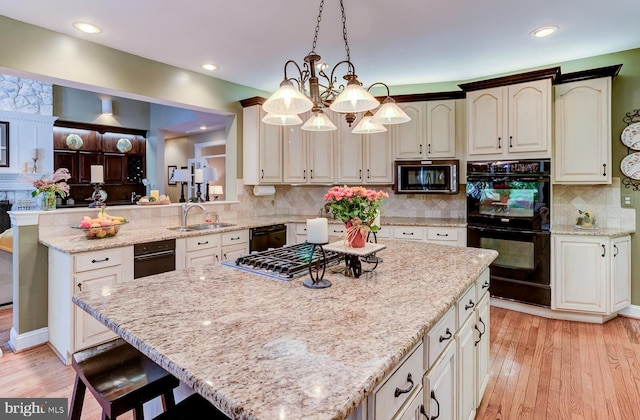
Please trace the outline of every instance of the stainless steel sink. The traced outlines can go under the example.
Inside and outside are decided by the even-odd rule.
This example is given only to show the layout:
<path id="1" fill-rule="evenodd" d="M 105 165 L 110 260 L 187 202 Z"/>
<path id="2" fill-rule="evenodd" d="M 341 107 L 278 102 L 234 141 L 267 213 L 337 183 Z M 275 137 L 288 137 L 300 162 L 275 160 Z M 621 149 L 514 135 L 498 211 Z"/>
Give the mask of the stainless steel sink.
<path id="1" fill-rule="evenodd" d="M 169 227 L 168 229 L 180 232 L 186 232 L 204 230 L 213 230 L 228 227 L 235 226 L 235 224 L 227 223 L 215 223 L 211 224 L 205 224 L 193 225 L 173 227 Z"/>

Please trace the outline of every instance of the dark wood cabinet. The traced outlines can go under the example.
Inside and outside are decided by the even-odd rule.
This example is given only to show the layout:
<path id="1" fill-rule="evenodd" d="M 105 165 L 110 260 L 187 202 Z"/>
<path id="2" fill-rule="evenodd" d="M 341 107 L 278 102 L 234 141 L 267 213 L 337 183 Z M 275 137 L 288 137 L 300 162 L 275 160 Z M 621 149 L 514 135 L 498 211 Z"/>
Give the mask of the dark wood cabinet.
<path id="1" fill-rule="evenodd" d="M 78 166 L 78 154 L 76 151 L 66 150 L 56 150 L 54 153 L 54 169 L 65 168 L 69 170 L 71 177 L 67 182 L 69 184 L 79 184 L 78 173 L 79 175 Z"/>
<path id="2" fill-rule="evenodd" d="M 78 161 L 79 183 L 82 184 L 89 184 L 91 181 L 91 165 L 103 165 L 103 155 L 98 153 L 79 151 L 78 154 Z"/>
<path id="3" fill-rule="evenodd" d="M 123 154 L 104 153 L 104 180 L 105 184 L 120 184 L 124 183 L 125 179 L 125 171 L 124 167 L 125 155 Z"/>

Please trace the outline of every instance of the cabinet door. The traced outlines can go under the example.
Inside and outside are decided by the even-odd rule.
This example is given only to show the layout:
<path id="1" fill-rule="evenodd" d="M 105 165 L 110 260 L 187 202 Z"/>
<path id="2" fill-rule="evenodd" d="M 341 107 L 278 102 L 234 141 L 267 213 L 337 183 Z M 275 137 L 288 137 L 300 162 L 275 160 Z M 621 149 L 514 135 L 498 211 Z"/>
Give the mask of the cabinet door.
<path id="1" fill-rule="evenodd" d="M 195 267 L 197 266 L 219 262 L 220 260 L 219 254 L 220 248 L 209 248 L 185 253 L 185 268 Z"/>
<path id="2" fill-rule="evenodd" d="M 599 237 L 557 236 L 553 240 L 554 248 L 552 252 L 556 259 L 554 266 L 554 275 L 552 281 L 552 303 L 556 303 L 552 309 L 561 309 L 600 313 L 606 312 L 607 292 L 606 284 L 608 275 L 606 262 L 609 257 L 605 238 Z"/>
<path id="3" fill-rule="evenodd" d="M 336 123 L 338 128 L 337 135 L 337 140 L 338 146 L 336 152 L 336 159 L 338 163 L 337 172 L 337 182 L 349 184 L 359 183 L 363 183 L 363 136 L 358 134 L 353 134 L 351 131 L 354 127 L 349 127 L 342 117 Z"/>
<path id="4" fill-rule="evenodd" d="M 476 409 L 475 401 L 476 395 L 475 373 L 476 369 L 476 350 L 474 328 L 476 324 L 475 313 L 474 316 L 468 317 L 456 334 L 457 357 L 458 401 L 458 407 L 459 413 L 458 418 L 468 420 L 474 420 Z"/>
<path id="5" fill-rule="evenodd" d="M 78 177 L 78 154 L 76 151 L 64 150 L 54 150 L 54 170 L 61 168 L 67 168 L 71 174 L 71 178 L 66 182 L 69 184 L 79 184 Z"/>
<path id="6" fill-rule="evenodd" d="M 470 159 L 476 156 L 489 155 L 498 155 L 502 154 L 504 145 L 503 133 L 507 131 L 505 126 L 508 122 L 504 116 L 505 109 L 504 98 L 504 87 L 495 88 L 468 92 L 466 101 L 467 119 L 467 137 L 468 144 L 467 153 Z"/>
<path id="7" fill-rule="evenodd" d="M 553 174 L 555 183 L 576 184 L 580 183 L 597 184 L 611 184 L 611 159 L 610 98 L 611 78 L 603 78 L 557 85 L 555 89 L 555 116 L 554 169 Z"/>
<path id="8" fill-rule="evenodd" d="M 422 101 L 418 103 L 412 103 L 398 104 L 411 119 L 409 122 L 397 125 L 387 126 L 388 131 L 392 131 L 395 145 L 395 159 L 419 159 L 426 156 L 425 145 L 425 105 Z"/>
<path id="9" fill-rule="evenodd" d="M 616 312 L 630 305 L 631 289 L 631 259 L 630 248 L 631 244 L 629 235 L 624 237 L 616 238 L 611 240 L 612 245 L 611 256 L 611 311 Z"/>
<path id="10" fill-rule="evenodd" d="M 78 351 L 109 340 L 117 337 L 113 332 L 85 311 L 79 307 L 74 305 L 75 315 L 75 340 L 74 351 Z M 120 281 L 121 275 L 121 266 L 117 265 L 112 267 L 96 270 L 88 271 L 74 276 L 75 293 L 82 291 L 92 291 L 97 290 L 103 293 L 110 293 L 111 287 Z"/>
<path id="11" fill-rule="evenodd" d="M 371 184 L 389 184 L 393 183 L 393 171 L 392 144 L 390 132 L 387 132 L 365 135 L 365 154 L 364 158 L 365 164 L 364 170 L 365 182 Z"/>
<path id="12" fill-rule="evenodd" d="M 502 147 L 508 147 L 508 153 L 535 152 L 549 152 L 551 132 L 551 118 L 550 114 L 551 106 L 551 79 L 546 79 L 513 85 L 508 86 L 508 111 L 509 125 L 508 138 Z M 546 155 L 541 155 L 537 157 L 549 157 L 550 153 Z"/>
<path id="13" fill-rule="evenodd" d="M 455 344 L 449 344 L 439 360 L 435 363 L 433 367 L 424 377 L 424 405 L 421 410 L 427 418 L 438 418 L 438 420 L 452 420 L 457 418 L 456 409 L 456 398 L 457 394 L 456 383 L 456 348 Z"/>
<path id="14" fill-rule="evenodd" d="M 333 183 L 334 179 L 334 153 L 335 131 L 328 131 L 324 132 L 308 132 L 308 138 L 307 159 L 308 179 L 310 183 Z"/>
<path id="15" fill-rule="evenodd" d="M 426 105 L 426 138 L 427 148 L 426 152 L 428 158 L 456 158 L 456 100 L 447 100 L 445 101 L 429 101 Z"/>
<path id="16" fill-rule="evenodd" d="M 307 143 L 300 126 L 286 126 L 282 128 L 284 133 L 283 142 L 284 158 L 283 179 L 285 183 L 306 183 L 309 178 L 307 166 Z"/>
<path id="17" fill-rule="evenodd" d="M 233 261 L 242 256 L 249 254 L 249 247 L 247 243 L 242 245 L 222 247 L 221 254 L 221 261 Z"/>
<path id="18" fill-rule="evenodd" d="M 118 154 L 104 153 L 104 179 L 105 183 L 108 183 L 120 185 L 125 183 L 126 179 L 124 167 L 124 155 Z"/>
<path id="19" fill-rule="evenodd" d="M 89 184 L 91 181 L 91 165 L 102 165 L 102 154 L 98 153 L 90 152 L 86 152 L 80 151 L 78 153 L 79 165 L 78 163 L 79 173 L 79 183 Z"/>
<path id="20" fill-rule="evenodd" d="M 282 147 L 282 127 L 260 122 L 259 151 L 259 167 L 260 165 L 259 180 L 260 183 L 282 183 L 282 162 L 283 158 Z M 266 113 L 261 110 L 260 114 L 262 118 Z"/>
<path id="21" fill-rule="evenodd" d="M 489 293 L 484 293 L 482 298 L 479 301 L 476 310 L 477 320 L 474 328 L 476 337 L 474 344 L 476 348 L 476 377 L 475 382 L 476 386 L 475 405 L 476 409 L 480 405 L 489 380 L 490 356 L 489 327 L 490 329 L 490 297 Z"/>

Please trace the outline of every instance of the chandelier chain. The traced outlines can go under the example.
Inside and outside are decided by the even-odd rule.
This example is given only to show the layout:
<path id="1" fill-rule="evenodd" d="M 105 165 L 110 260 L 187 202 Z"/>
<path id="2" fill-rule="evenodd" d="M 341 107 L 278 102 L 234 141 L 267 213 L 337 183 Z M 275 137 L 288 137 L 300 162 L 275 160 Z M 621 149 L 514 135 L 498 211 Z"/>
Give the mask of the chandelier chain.
<path id="1" fill-rule="evenodd" d="M 311 53 L 315 53 L 315 49 L 317 44 L 317 40 L 319 32 L 322 15 L 324 3 L 324 0 L 321 0 L 319 8 L 319 12 L 317 18 L 317 24 L 316 24 L 314 36 L 313 40 Z"/>
<path id="2" fill-rule="evenodd" d="M 343 33 L 343 37 L 345 45 L 346 55 L 346 60 L 350 62 L 350 51 L 347 38 L 346 17 L 345 11 L 344 9 L 343 0 L 340 0 L 340 4 L 342 17 Z"/>

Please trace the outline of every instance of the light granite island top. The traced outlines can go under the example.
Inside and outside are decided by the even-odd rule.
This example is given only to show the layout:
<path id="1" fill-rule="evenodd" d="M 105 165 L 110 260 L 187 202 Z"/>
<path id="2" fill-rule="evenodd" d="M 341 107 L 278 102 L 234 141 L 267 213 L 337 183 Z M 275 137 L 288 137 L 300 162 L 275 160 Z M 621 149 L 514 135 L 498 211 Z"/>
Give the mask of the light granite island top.
<path id="1" fill-rule="evenodd" d="M 302 285 L 303 277 L 289 281 L 279 281 L 216 264 L 207 265 L 138 279 L 98 291 L 85 291 L 74 296 L 73 301 L 123 338 L 209 400 L 233 418 L 246 419 L 344 419 L 358 407 L 382 380 L 423 337 L 497 256 L 497 251 L 398 241 L 385 241 L 387 248 L 377 254 L 385 260 L 372 272 L 365 273 L 358 279 L 328 270 L 326 277 L 333 283 L 330 288 L 311 290 Z"/>

